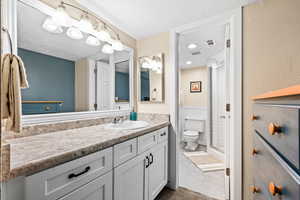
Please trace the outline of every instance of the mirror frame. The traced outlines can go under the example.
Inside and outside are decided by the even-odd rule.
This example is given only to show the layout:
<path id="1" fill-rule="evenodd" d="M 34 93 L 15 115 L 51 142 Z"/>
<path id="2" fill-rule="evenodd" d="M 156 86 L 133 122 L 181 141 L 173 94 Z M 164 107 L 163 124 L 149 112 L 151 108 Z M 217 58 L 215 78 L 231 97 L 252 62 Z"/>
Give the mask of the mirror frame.
<path id="1" fill-rule="evenodd" d="M 134 49 L 125 45 L 124 50 L 128 51 L 130 55 L 130 64 L 129 69 L 130 73 L 129 75 L 130 81 L 129 85 L 130 87 L 130 109 L 118 110 L 97 111 L 75 112 L 56 113 L 48 114 L 22 115 L 22 125 L 24 126 L 29 125 L 33 125 L 45 123 L 54 123 L 66 121 L 71 121 L 87 119 L 92 119 L 96 118 L 113 116 L 118 115 L 126 115 L 133 111 L 135 103 L 134 92 L 134 62 L 135 64 L 134 57 Z M 28 4 L 34 8 L 38 9 L 42 12 L 47 13 L 47 10 L 55 9 L 51 7 L 38 0 L 9 0 L 9 2 L 5 9 L 7 18 L 5 22 L 6 22 L 8 30 L 9 30 L 12 37 L 13 47 L 14 53 L 17 54 L 17 7 L 18 1 Z M 82 6 L 89 10 L 89 6 L 82 2 L 79 2 Z M 4 52 L 6 49 L 4 46 Z M 100 16 L 96 16 L 100 18 Z"/>
<path id="2" fill-rule="evenodd" d="M 138 64 L 137 68 L 138 70 L 137 74 L 138 78 L 137 77 L 138 85 L 138 102 L 141 104 L 164 104 L 165 102 L 165 54 L 162 52 L 158 53 L 154 55 L 161 55 L 162 57 L 162 101 L 142 101 L 141 98 L 141 74 L 140 76 L 141 70 L 140 71 L 141 67 L 140 59 L 144 57 L 149 57 L 149 55 L 146 55 L 138 57 Z"/>

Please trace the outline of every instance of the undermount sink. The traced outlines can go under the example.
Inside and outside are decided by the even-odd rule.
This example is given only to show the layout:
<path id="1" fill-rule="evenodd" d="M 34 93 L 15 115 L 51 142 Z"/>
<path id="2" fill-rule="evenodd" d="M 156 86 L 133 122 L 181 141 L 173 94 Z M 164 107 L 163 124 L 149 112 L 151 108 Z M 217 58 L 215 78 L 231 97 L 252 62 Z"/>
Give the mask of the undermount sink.
<path id="1" fill-rule="evenodd" d="M 105 128 L 108 129 L 125 130 L 131 130 L 143 128 L 148 126 L 149 124 L 148 122 L 144 121 L 132 121 L 126 120 L 128 121 L 124 121 L 119 123 L 112 123 L 105 125 Z"/>

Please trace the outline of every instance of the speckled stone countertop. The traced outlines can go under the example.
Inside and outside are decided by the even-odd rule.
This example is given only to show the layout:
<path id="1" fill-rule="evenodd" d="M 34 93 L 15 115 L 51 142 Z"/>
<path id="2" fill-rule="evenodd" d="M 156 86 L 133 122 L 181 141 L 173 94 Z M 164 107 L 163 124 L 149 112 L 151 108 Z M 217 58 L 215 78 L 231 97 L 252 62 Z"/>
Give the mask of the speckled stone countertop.
<path id="1" fill-rule="evenodd" d="M 3 177 L 3 181 L 20 176 L 30 175 L 35 173 L 55 166 L 75 159 L 103 149 L 110 147 L 114 145 L 161 128 L 165 127 L 169 125 L 169 115 L 150 115 L 142 120 L 149 122 L 149 126 L 140 129 L 132 130 L 116 130 L 106 129 L 104 124 L 80 128 L 66 130 L 31 136 L 6 140 L 6 143 L 10 145 L 10 170 L 6 177 Z"/>

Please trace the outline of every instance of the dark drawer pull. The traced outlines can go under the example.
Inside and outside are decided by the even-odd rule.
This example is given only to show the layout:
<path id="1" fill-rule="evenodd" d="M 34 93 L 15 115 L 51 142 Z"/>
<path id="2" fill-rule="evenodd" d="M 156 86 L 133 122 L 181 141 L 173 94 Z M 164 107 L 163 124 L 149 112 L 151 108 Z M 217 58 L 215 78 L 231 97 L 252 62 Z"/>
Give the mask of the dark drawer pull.
<path id="1" fill-rule="evenodd" d="M 277 186 L 272 182 L 270 182 L 269 185 L 269 192 L 274 196 L 283 194 L 282 193 L 282 187 L 281 186 Z"/>
<path id="2" fill-rule="evenodd" d="M 69 174 L 68 178 L 70 179 L 75 178 L 82 175 L 86 173 L 91 169 L 89 165 L 88 167 L 85 168 L 85 170 L 77 174 L 74 173 L 70 174 Z"/>
<path id="3" fill-rule="evenodd" d="M 165 132 L 161 134 L 159 135 L 161 136 L 165 136 L 166 134 L 166 132 Z"/>
<path id="4" fill-rule="evenodd" d="M 145 162 L 145 166 L 147 169 L 150 165 L 149 158 L 150 157 L 146 156 Z"/>
<path id="5" fill-rule="evenodd" d="M 150 153 L 150 164 L 149 164 L 150 166 L 153 162 L 153 155 L 154 154 Z"/>

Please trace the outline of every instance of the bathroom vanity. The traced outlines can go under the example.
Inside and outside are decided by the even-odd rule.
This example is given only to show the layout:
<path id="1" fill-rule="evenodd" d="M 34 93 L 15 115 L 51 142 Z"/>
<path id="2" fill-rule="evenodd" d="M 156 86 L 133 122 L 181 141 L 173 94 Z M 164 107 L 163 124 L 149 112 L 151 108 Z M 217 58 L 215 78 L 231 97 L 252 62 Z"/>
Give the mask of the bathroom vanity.
<path id="1" fill-rule="evenodd" d="M 107 124 L 66 130 L 14 139 L 7 140 L 11 151 L 11 168 L 9 173 L 3 181 L 2 198 L 8 200 L 84 200 L 82 199 L 91 200 L 97 199 L 110 200 L 153 200 L 165 186 L 168 180 L 168 128 L 169 122 L 166 117 L 164 120 L 154 119 L 148 121 L 149 125 L 143 128 L 132 130 L 107 129 Z"/>

